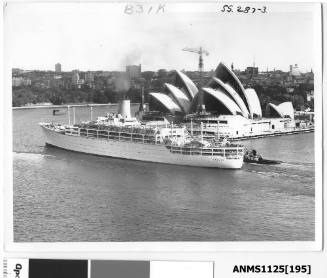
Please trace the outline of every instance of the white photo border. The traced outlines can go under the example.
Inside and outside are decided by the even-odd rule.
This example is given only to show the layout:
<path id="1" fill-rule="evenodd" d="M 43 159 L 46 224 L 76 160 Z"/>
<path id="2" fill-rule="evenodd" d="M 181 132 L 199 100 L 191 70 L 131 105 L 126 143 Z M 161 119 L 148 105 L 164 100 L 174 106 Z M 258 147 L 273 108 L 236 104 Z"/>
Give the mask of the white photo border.
<path id="1" fill-rule="evenodd" d="M 11 73 L 11 67 L 9 61 L 10 46 L 8 46 L 6 21 L 4 25 L 4 97 L 4 108 L 5 114 L 3 130 L 5 131 L 4 146 L 4 176 L 5 180 L 4 187 L 4 210 L 5 214 L 4 223 L 4 235 L 5 251 L 10 252 L 29 252 L 33 253 L 48 252 L 59 252 L 63 254 L 66 252 L 134 252 L 199 252 L 246 251 L 321 251 L 322 247 L 323 221 L 322 223 L 323 213 L 322 214 L 323 205 L 323 178 L 322 174 L 323 168 L 322 160 L 323 144 L 323 130 L 322 125 L 323 121 L 322 96 L 322 27 L 321 4 L 317 3 L 311 3 L 315 8 L 315 29 L 314 58 L 315 62 L 314 71 L 315 117 L 315 241 L 257 241 L 241 242 L 237 241 L 229 242 L 68 242 L 32 243 L 28 242 L 20 243 L 14 242 L 13 219 L 13 163 L 12 140 Z M 213 6 L 222 5 L 223 3 L 210 2 L 204 3 L 173 3 L 167 2 L 166 4 L 177 11 L 183 6 L 190 10 L 199 9 L 203 10 L 207 9 L 210 10 Z M 283 4 L 279 5 L 286 5 L 288 9 L 300 3 Z M 112 5 L 123 5 L 128 2 L 119 2 Z M 267 3 L 267 7 L 276 3 Z M 58 1 L 58 5 L 62 4 Z"/>

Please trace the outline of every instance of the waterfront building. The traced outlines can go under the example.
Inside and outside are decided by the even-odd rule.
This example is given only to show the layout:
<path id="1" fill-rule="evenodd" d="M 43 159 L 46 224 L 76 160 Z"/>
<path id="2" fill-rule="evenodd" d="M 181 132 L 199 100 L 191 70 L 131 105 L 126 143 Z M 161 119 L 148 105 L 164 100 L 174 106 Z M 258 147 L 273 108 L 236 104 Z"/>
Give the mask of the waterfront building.
<path id="1" fill-rule="evenodd" d="M 85 73 L 85 83 L 88 83 L 86 84 L 94 82 L 94 74 L 91 72 L 89 71 Z"/>
<path id="2" fill-rule="evenodd" d="M 193 134 L 198 135 L 202 133 L 205 137 L 216 137 L 219 133 L 219 137 L 224 137 L 232 139 L 242 138 L 247 137 L 252 137 L 267 136 L 265 135 L 294 131 L 295 127 L 295 120 L 288 118 L 282 118 L 278 117 L 274 118 L 250 119 L 245 118 L 240 115 L 221 115 L 217 117 L 210 116 L 196 119 L 193 120 L 192 124 L 188 123 L 187 124 L 188 129 L 191 130 L 191 124 Z M 200 124 L 200 123 L 202 123 L 202 128 Z"/>
<path id="3" fill-rule="evenodd" d="M 227 67 L 224 63 L 220 63 L 216 69 L 212 78 L 201 90 L 203 97 L 203 107 L 204 113 L 200 116 L 196 114 L 198 108 L 199 98 L 199 90 L 192 81 L 183 73 L 176 71 L 176 76 L 174 84 L 165 83 L 165 88 L 164 92 L 150 92 L 150 96 L 155 102 L 155 107 L 165 113 L 169 113 L 176 116 L 184 115 L 184 119 L 188 120 L 192 119 L 195 126 L 189 127 L 193 132 L 198 133 L 203 132 L 207 136 L 215 136 L 219 131 L 219 135 L 231 138 L 236 138 L 258 136 L 275 133 L 292 131 L 295 127 L 294 114 L 294 109 L 291 102 L 285 102 L 279 105 L 275 105 L 271 103 L 267 104 L 266 115 L 268 118 L 263 117 L 260 101 L 255 90 L 251 88 L 244 88 L 243 85 L 232 70 Z"/>
<path id="4" fill-rule="evenodd" d="M 31 84 L 31 80 L 27 78 L 21 77 L 14 77 L 16 76 L 12 77 L 12 85 L 13 87 L 24 86 L 30 86 Z"/>
<path id="5" fill-rule="evenodd" d="M 14 87 L 21 86 L 22 81 L 22 77 L 12 77 L 12 86 Z"/>
<path id="6" fill-rule="evenodd" d="M 236 76 L 224 63 L 220 63 L 217 68 L 212 79 L 202 91 L 206 111 L 215 114 L 235 115 L 239 114 L 246 118 L 262 118 L 262 113 L 259 98 L 254 90 L 250 88 L 245 89 L 238 78 Z M 164 93 L 150 93 L 150 95 L 160 102 L 165 109 L 172 113 L 179 112 L 183 112 L 187 114 L 196 112 L 199 95 L 199 91 L 193 81 L 180 71 L 176 71 L 175 85 L 165 83 L 165 85 L 170 94 Z M 176 109 L 176 105 L 180 107 L 180 109 Z"/>
<path id="7" fill-rule="evenodd" d="M 270 103 L 269 102 L 266 108 L 266 115 L 273 118 L 289 118 L 294 119 L 294 109 L 292 103 L 293 102 L 285 102 L 278 105 L 277 105 Z"/>
<path id="8" fill-rule="evenodd" d="M 24 70 L 17 68 L 12 68 L 12 74 L 15 75 L 20 75 L 20 74 L 24 73 Z"/>
<path id="9" fill-rule="evenodd" d="M 73 85 L 77 85 L 79 81 L 80 77 L 79 72 L 79 70 L 73 70 L 72 73 L 72 83 Z"/>

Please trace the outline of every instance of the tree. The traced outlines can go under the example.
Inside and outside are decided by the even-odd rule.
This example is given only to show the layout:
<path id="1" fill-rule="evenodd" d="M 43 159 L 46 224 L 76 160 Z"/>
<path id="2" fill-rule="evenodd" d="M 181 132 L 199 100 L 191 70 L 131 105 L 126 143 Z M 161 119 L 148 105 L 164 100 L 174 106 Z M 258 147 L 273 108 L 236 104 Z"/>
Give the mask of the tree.
<path id="1" fill-rule="evenodd" d="M 108 99 L 106 95 L 105 95 L 103 91 L 97 90 L 94 94 L 93 98 L 93 102 L 96 103 L 108 103 Z"/>
<path id="2" fill-rule="evenodd" d="M 152 80 L 155 74 L 155 72 L 151 71 L 144 71 L 146 72 L 142 72 L 141 74 L 144 79 L 149 82 L 150 81 Z"/>
<path id="3" fill-rule="evenodd" d="M 29 103 L 36 103 L 36 97 L 31 88 L 27 87 L 14 87 L 12 93 L 12 103 L 13 107 L 17 107 L 25 105 Z"/>
<path id="4" fill-rule="evenodd" d="M 256 92 L 259 98 L 265 94 L 265 90 L 263 86 L 261 85 L 256 84 L 254 87 L 254 89 Z"/>

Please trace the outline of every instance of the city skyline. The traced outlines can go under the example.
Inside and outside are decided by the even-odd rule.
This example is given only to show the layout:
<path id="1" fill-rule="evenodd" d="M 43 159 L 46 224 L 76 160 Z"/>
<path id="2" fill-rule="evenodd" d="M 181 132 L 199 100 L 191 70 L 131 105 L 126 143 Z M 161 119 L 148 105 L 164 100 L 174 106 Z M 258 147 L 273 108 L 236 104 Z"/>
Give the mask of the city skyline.
<path id="1" fill-rule="evenodd" d="M 235 69 L 243 69 L 254 64 L 262 71 L 277 69 L 288 71 L 289 65 L 298 64 L 302 72 L 307 72 L 314 68 L 314 20 L 315 4 L 304 4 L 296 5 L 298 11 L 283 8 L 288 5 L 270 4 L 271 13 L 264 15 L 260 14 L 243 16 L 204 11 L 194 12 L 190 11 L 179 13 L 166 9 L 165 13 L 154 15 L 127 15 L 123 13 L 123 4 L 61 4 L 35 4 L 9 3 L 5 10 L 5 30 L 7 51 L 9 52 L 9 65 L 14 68 L 20 68 L 28 70 L 53 70 L 55 63 L 61 63 L 63 72 L 78 69 L 82 71 L 125 71 L 125 66 L 142 64 L 142 71 L 164 69 L 194 71 L 198 70 L 198 58 L 196 54 L 181 51 L 185 47 L 197 47 L 202 46 L 210 52 L 209 56 L 204 57 L 204 71 L 211 71 L 221 60 L 230 66 L 233 62 Z"/>
<path id="2" fill-rule="evenodd" d="M 22 70 L 28 72 L 33 71 L 48 72 L 52 72 L 60 74 L 61 73 L 70 73 L 75 71 L 88 73 L 86 72 L 126 72 L 126 68 L 132 66 L 142 66 L 142 64 L 133 65 L 135 64 L 126 65 L 125 69 L 117 70 L 100 70 L 96 69 L 92 70 L 86 70 L 75 68 L 71 70 L 62 70 L 63 64 L 59 62 L 57 63 L 51 67 L 44 69 L 41 70 L 37 69 L 31 69 L 19 67 L 12 68 L 13 72 L 15 70 Z M 275 71 L 290 72 L 290 67 L 293 66 L 298 66 L 298 64 L 291 64 L 293 65 L 289 65 L 289 69 L 287 70 L 282 70 L 276 67 L 272 67 L 264 69 L 265 68 L 259 68 L 256 64 L 254 68 L 258 68 L 258 73 L 272 72 Z M 233 65 L 234 66 L 233 70 L 236 71 L 245 72 L 248 68 L 252 68 L 253 66 L 254 65 L 250 65 L 243 67 L 245 68 L 237 68 Z M 160 70 L 167 70 L 167 72 L 174 71 L 175 71 L 175 69 L 171 69 L 157 68 L 159 69 L 145 70 L 141 70 L 141 72 L 151 71 L 152 72 L 157 72 Z M 299 66 L 298 70 L 299 68 L 300 73 L 307 73 L 312 71 L 312 69 L 306 70 L 302 70 Z M 184 71 L 193 72 L 198 72 L 198 69 L 189 69 Z M 58 65 L 59 63 L 61 67 L 60 71 L 56 71 L 56 65 Z M 204 71 L 204 72 L 208 72 L 215 71 L 215 68 L 211 69 L 209 69 Z M 231 68 L 231 65 L 226 65 L 230 68 Z"/>

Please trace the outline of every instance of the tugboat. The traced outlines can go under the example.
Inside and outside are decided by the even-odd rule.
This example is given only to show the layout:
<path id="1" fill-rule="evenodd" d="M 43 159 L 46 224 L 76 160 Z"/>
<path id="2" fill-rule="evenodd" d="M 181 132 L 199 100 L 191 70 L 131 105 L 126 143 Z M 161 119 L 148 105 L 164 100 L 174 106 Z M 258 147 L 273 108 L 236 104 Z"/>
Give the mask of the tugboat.
<path id="1" fill-rule="evenodd" d="M 66 111 L 58 109 L 53 109 L 52 113 L 54 115 L 52 116 L 62 115 L 66 113 Z"/>
<path id="2" fill-rule="evenodd" d="M 250 163 L 263 164 L 279 164 L 282 162 L 277 160 L 273 160 L 263 159 L 263 158 L 255 149 L 251 149 L 249 150 L 245 150 L 244 157 L 244 162 Z"/>

